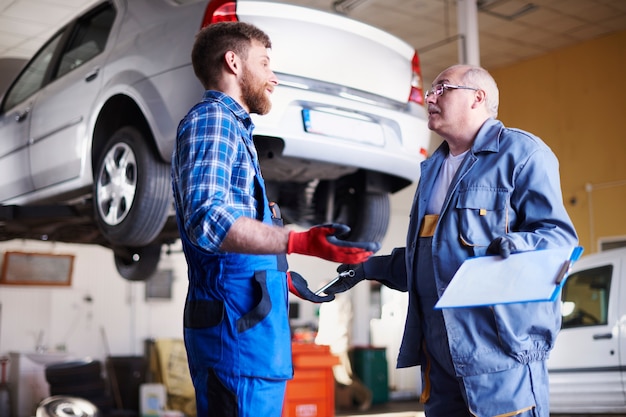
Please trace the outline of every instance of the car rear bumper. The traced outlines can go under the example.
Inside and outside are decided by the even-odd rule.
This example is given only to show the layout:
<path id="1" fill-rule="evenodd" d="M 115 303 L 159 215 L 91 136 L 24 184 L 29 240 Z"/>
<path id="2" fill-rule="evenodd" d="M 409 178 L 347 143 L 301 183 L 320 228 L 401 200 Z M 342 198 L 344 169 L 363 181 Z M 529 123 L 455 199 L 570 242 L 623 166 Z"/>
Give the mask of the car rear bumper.
<path id="1" fill-rule="evenodd" d="M 339 96 L 280 85 L 275 89 L 272 99 L 273 104 L 271 112 L 264 116 L 254 116 L 255 135 L 279 138 L 285 143 L 280 156 L 375 171 L 414 181 L 419 178 L 419 165 L 426 157 L 430 135 L 422 108 L 403 109 L 399 110 L 388 106 L 350 100 Z M 317 126 L 306 126 L 306 116 L 303 116 L 303 110 L 326 116 L 316 120 Z"/>

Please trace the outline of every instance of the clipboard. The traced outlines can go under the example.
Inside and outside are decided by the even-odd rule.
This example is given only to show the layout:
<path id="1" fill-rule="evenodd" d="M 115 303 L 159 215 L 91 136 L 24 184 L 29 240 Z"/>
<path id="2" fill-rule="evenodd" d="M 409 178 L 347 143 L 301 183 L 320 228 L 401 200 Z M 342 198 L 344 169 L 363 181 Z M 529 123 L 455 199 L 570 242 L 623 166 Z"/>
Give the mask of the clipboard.
<path id="1" fill-rule="evenodd" d="M 435 306 L 435 309 L 486 306 L 500 304 L 528 302 L 554 301 L 558 295 L 566 280 L 573 263 L 579 259 L 583 251 L 581 246 L 554 249 L 547 249 L 516 253 L 505 259 L 497 255 L 469 258 L 459 268 Z"/>

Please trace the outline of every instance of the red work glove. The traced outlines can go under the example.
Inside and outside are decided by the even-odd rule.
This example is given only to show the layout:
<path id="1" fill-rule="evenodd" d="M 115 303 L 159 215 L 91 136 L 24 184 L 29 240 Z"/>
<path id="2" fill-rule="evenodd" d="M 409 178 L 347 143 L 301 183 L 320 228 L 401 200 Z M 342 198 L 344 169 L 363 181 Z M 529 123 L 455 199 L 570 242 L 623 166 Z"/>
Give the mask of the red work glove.
<path id="1" fill-rule="evenodd" d="M 347 234 L 350 230 L 348 226 L 340 224 L 324 224 L 326 225 L 315 226 L 304 232 L 290 232 L 289 236 L 287 254 L 295 253 L 319 257 L 328 261 L 350 264 L 357 264 L 366 261 L 372 254 L 380 249 L 380 243 L 376 242 L 353 242 L 342 240 L 336 237 Z"/>
<path id="2" fill-rule="evenodd" d="M 287 274 L 287 279 L 289 291 L 293 294 L 304 300 L 310 301 L 315 303 L 319 303 L 332 301 L 335 297 L 334 295 L 325 295 L 323 296 L 317 295 L 308 288 L 308 283 L 301 275 L 296 272 L 288 271 Z"/>

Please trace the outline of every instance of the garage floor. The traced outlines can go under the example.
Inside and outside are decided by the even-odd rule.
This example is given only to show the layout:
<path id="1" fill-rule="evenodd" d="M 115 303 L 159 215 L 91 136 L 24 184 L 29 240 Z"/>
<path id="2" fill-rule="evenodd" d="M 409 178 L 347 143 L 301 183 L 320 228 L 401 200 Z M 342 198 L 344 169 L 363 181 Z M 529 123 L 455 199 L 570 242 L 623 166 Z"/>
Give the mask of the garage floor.
<path id="1" fill-rule="evenodd" d="M 424 417 L 423 406 L 417 399 L 414 400 L 400 400 L 392 401 L 382 404 L 374 404 L 371 409 L 366 412 L 348 411 L 338 410 L 336 413 L 336 417 L 359 417 L 363 416 L 374 417 Z M 593 414 L 578 414 L 574 415 L 564 414 L 551 414 L 552 417 L 617 417 L 617 414 L 607 415 L 609 414 Z"/>
<path id="2" fill-rule="evenodd" d="M 422 417 L 424 416 L 422 403 L 421 405 L 417 399 L 413 400 L 399 400 L 391 401 L 381 404 L 375 404 L 366 412 L 360 412 L 353 410 L 348 411 L 344 410 L 339 410 L 335 413 L 337 417 L 357 417 L 361 416 L 378 417 Z"/>

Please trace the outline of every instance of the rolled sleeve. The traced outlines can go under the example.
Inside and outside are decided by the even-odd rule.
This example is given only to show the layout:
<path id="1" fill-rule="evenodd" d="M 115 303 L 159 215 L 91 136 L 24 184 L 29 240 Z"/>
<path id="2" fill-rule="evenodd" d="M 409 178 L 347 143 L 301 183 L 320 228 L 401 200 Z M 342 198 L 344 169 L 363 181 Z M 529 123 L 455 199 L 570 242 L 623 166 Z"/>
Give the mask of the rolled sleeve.
<path id="1" fill-rule="evenodd" d="M 218 251 L 233 223 L 241 216 L 254 216 L 255 204 L 252 194 L 254 171 L 249 168 L 251 162 L 245 150 L 245 143 L 241 138 L 242 133 L 238 120 L 234 114 L 216 102 L 205 102 L 193 109 L 181 123 L 179 127 L 173 172 L 174 191 L 178 212 L 184 231 L 191 242 L 205 250 L 213 253 Z"/>

